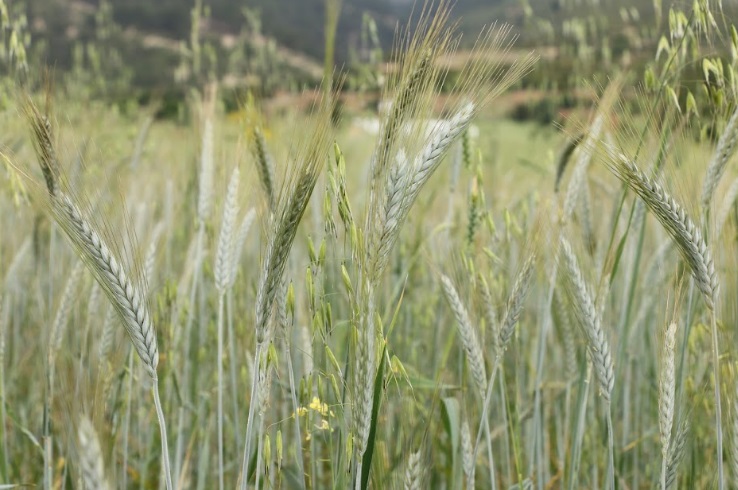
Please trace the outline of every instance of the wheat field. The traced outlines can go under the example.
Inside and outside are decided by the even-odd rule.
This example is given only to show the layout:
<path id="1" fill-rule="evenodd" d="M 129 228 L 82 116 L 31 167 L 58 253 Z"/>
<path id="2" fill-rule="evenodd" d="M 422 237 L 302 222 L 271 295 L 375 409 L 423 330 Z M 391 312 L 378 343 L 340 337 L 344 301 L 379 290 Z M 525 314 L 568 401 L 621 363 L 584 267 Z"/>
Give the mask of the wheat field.
<path id="1" fill-rule="evenodd" d="M 557 126 L 540 129 L 499 120 L 498 101 L 536 69 L 537 54 L 515 50 L 512 28 L 500 23 L 481 32 L 465 65 L 452 78 L 442 60 L 454 55 L 459 42 L 444 1 L 438 9 L 421 9 L 411 28 L 399 31 L 393 60 L 372 125 L 346 109 L 338 119 L 344 76 L 337 70 L 321 89 L 306 91 L 311 108 L 271 112 L 251 97 L 227 115 L 214 82 L 192 90 L 180 121 L 159 121 L 145 108 L 125 112 L 102 103 L 69 101 L 53 88 L 16 84 L 0 118 L 0 488 L 357 488 L 538 488 L 730 488 L 738 486 L 738 379 L 735 375 L 738 310 L 738 176 L 733 159 L 738 132 L 732 64 L 712 58 L 701 64 L 712 82 L 702 97 L 679 85 L 703 37 L 736 47 L 738 35 L 713 20 L 716 7 L 700 1 L 689 16 L 673 14 L 659 63 L 642 82 L 627 71 L 586 84 L 592 103 Z"/>

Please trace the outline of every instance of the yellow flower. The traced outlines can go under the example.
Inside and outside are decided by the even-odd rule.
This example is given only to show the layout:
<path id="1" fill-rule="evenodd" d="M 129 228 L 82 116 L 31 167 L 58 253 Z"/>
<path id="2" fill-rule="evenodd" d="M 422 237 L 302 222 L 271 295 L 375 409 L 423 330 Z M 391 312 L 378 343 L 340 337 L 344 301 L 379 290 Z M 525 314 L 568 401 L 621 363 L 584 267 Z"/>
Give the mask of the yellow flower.
<path id="1" fill-rule="evenodd" d="M 328 412 L 327 404 L 321 402 L 317 396 L 314 396 L 309 406 L 309 408 L 325 416 Z"/>

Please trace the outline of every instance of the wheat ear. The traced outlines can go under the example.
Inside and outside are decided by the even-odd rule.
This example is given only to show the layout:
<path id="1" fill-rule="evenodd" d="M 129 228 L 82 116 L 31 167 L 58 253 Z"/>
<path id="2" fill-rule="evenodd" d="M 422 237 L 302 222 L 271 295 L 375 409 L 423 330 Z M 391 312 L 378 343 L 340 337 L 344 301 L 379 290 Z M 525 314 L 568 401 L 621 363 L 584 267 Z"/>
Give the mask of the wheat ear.
<path id="1" fill-rule="evenodd" d="M 50 125 L 43 123 L 49 121 L 39 114 L 35 106 L 29 103 L 27 109 L 36 138 L 38 159 L 46 180 L 51 210 L 55 220 L 64 231 L 83 260 L 106 294 L 118 313 L 146 371 L 154 381 L 152 389 L 161 433 L 162 457 L 167 490 L 172 489 L 165 421 L 158 391 L 158 382 L 156 370 L 159 358 L 156 336 L 150 318 L 146 298 L 129 278 L 125 270 L 91 222 L 86 218 L 73 199 L 60 189 L 58 163 L 54 155 Z"/>
<path id="2" fill-rule="evenodd" d="M 514 331 L 514 328 L 518 321 L 529 289 L 534 270 L 535 260 L 535 254 L 532 254 L 526 261 L 523 266 L 517 277 L 507 303 L 507 308 L 503 322 L 500 331 L 498 343 L 499 347 L 498 352 L 501 356 L 507 347 Z"/>
<path id="3" fill-rule="evenodd" d="M 237 166 L 233 171 L 227 189 L 217 247 L 215 266 L 215 278 L 216 288 L 220 294 L 224 294 L 225 291 L 231 287 L 235 278 L 235 274 L 233 274 L 234 252 L 235 219 L 238 213 L 238 190 L 240 178 L 240 174 Z"/>
<path id="4" fill-rule="evenodd" d="M 423 465 L 420 451 L 410 453 L 406 465 L 404 481 L 404 490 L 419 490 L 423 488 Z"/>
<path id="5" fill-rule="evenodd" d="M 699 229 L 680 204 L 675 201 L 658 183 L 648 177 L 633 163 L 624 156 L 620 155 L 618 161 L 610 162 L 609 167 L 617 177 L 627 185 L 642 199 L 675 242 L 688 265 L 709 309 L 714 311 L 719 289 L 719 285 L 711 253 Z"/>
<path id="6" fill-rule="evenodd" d="M 667 328 L 665 332 L 661 358 L 662 364 L 659 379 L 659 424 L 662 449 L 662 478 L 661 476 L 662 487 L 666 488 L 666 479 L 672 428 L 674 416 L 675 376 L 675 355 L 676 331 L 677 327 L 676 323 L 671 323 Z"/>
<path id="7" fill-rule="evenodd" d="M 703 186 L 701 201 L 704 213 L 708 211 L 715 191 L 724 172 L 728 162 L 734 153 L 738 139 L 738 107 L 736 107 L 718 141 L 717 146 L 709 162 Z"/>
<path id="8" fill-rule="evenodd" d="M 269 151 L 262 131 L 259 126 L 254 126 L 252 131 L 253 141 L 252 151 L 254 156 L 259 177 L 266 196 L 269 209 L 273 210 L 276 204 L 274 169 L 274 162 Z"/>
<path id="9" fill-rule="evenodd" d="M 487 385 L 487 377 L 482 349 L 475 330 L 469 318 L 468 313 L 450 279 L 446 275 L 441 275 L 441 283 L 444 294 L 453 312 L 457 327 L 457 330 L 468 359 L 470 368 L 481 397 L 484 398 L 485 389 Z"/>
<path id="10" fill-rule="evenodd" d="M 105 477 L 103 457 L 101 448 L 97 434 L 92 424 L 86 417 L 82 417 L 79 422 L 78 432 L 79 452 L 79 463 L 82 480 L 85 486 L 89 490 L 105 490 L 109 488 L 108 484 Z"/>
<path id="11" fill-rule="evenodd" d="M 473 453 L 474 453 L 468 421 L 464 420 L 461 430 L 461 440 L 462 460 L 464 473 L 466 477 L 466 488 L 469 490 L 473 490 L 475 487 L 475 463 Z"/>
<path id="12" fill-rule="evenodd" d="M 600 387 L 600 391 L 604 399 L 609 403 L 614 383 L 614 367 L 609 345 L 601 325 L 600 319 L 576 258 L 569 242 L 562 236 L 561 244 L 567 276 L 567 287 L 575 316 L 583 329 L 587 340 L 588 349 Z"/>

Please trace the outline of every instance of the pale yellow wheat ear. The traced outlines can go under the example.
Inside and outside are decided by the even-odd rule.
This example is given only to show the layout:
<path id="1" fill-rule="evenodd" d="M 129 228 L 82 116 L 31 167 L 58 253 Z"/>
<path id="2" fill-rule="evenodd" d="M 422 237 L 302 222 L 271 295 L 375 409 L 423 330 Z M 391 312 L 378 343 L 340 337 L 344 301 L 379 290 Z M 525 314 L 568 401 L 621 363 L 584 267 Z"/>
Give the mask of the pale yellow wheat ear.
<path id="1" fill-rule="evenodd" d="M 457 82 L 451 90 L 453 95 L 439 113 L 435 107 L 449 70 L 446 60 L 456 52 L 458 39 L 448 21 L 448 4 L 443 1 L 430 17 L 424 10 L 414 31 L 409 31 L 396 46 L 405 50 L 396 55 L 395 73 L 391 76 L 384 97 L 389 107 L 382 116 L 379 135 L 371 161 L 369 198 L 365 225 L 367 272 L 372 282 L 381 274 L 403 223 L 418 195 L 443 160 L 448 148 L 463 134 L 482 107 L 518 80 L 531 69 L 535 56 L 530 54 L 510 59 L 513 39 L 510 26 L 493 26 L 483 31 L 462 68 Z"/>
<path id="2" fill-rule="evenodd" d="M 278 194 L 269 229 L 268 244 L 265 252 L 257 294 L 256 317 L 256 326 L 257 342 L 262 343 L 270 338 L 267 329 L 269 313 L 274 300 L 277 288 L 281 280 L 286 262 L 299 225 L 321 171 L 330 154 L 333 133 L 331 119 L 334 103 L 323 103 L 322 99 L 316 105 L 312 118 L 311 131 L 302 141 L 295 145 L 296 151 L 288 163 L 282 186 Z"/>
<path id="3" fill-rule="evenodd" d="M 321 171 L 330 154 L 333 133 L 331 118 L 337 98 L 331 93 L 316 103 L 312 116 L 311 131 L 294 145 L 295 152 L 288 162 L 284 179 L 269 220 L 267 243 L 259 274 L 255 310 L 255 329 L 256 335 L 255 366 L 252 372 L 252 386 L 246 432 L 246 442 L 242 464 L 240 488 L 246 489 L 249 467 L 254 425 L 255 407 L 260 404 L 258 439 L 261 440 L 264 417 L 264 409 L 267 405 L 271 380 L 269 364 L 262 362 L 263 354 L 267 353 L 274 334 L 274 322 L 270 321 L 275 304 L 282 289 L 286 264 L 300 224 Z M 257 469 L 260 463 L 257 456 Z"/>
<path id="4" fill-rule="evenodd" d="M 28 97 L 25 109 L 32 129 L 39 162 L 47 190 L 47 194 L 38 193 L 40 198 L 44 200 L 55 221 L 64 232 L 79 256 L 96 279 L 115 309 L 145 370 L 154 382 L 152 389 L 161 432 L 162 446 L 162 459 L 167 489 L 172 489 L 165 421 L 159 397 L 157 370 L 159 355 L 157 338 L 149 308 L 145 279 L 142 267 L 130 267 L 124 262 L 126 242 L 120 233 L 116 234 L 103 216 L 93 213 L 81 189 L 73 189 L 65 178 L 54 145 L 53 129 L 48 117 L 40 112 Z M 135 247 L 135 237 L 128 236 L 129 247 Z"/>
<path id="5" fill-rule="evenodd" d="M 145 287 L 140 268 L 127 265 L 124 259 L 133 255 L 125 249 L 125 238 L 115 234 L 104 217 L 93 212 L 81 189 L 72 189 L 62 170 L 55 150 L 52 127 L 48 117 L 40 113 L 29 99 L 26 107 L 35 140 L 37 155 L 48 193 L 38 195 L 46 203 L 55 221 L 66 234 L 76 251 L 105 292 L 118 313 L 131 340 L 149 375 L 155 379 L 158 360 L 158 350 L 155 331 L 150 318 Z M 128 237 L 128 242 L 135 243 L 135 237 Z"/>

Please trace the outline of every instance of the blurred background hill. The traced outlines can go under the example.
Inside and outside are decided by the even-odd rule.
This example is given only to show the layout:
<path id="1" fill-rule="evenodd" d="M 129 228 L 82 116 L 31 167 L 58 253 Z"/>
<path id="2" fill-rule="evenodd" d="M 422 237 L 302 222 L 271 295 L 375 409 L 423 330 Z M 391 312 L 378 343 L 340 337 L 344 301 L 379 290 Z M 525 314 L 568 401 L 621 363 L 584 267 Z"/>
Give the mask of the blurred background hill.
<path id="1" fill-rule="evenodd" d="M 253 56 L 255 47 L 271 45 L 277 63 L 296 64 L 310 74 L 310 61 L 321 67 L 324 51 L 325 0 L 206 0 L 202 2 L 179 0 L 109 0 L 105 2 L 85 0 L 27 0 L 23 5 L 27 12 L 32 36 L 42 41 L 48 63 L 60 70 L 72 70 L 81 46 L 92 43 L 112 45 L 123 60 L 121 64 L 132 69 L 131 77 L 135 85 L 145 87 L 165 86 L 172 82 L 172 73 L 191 39 L 194 9 L 201 10 L 200 33 L 221 71 L 227 71 L 229 59 L 234 59 L 234 49 L 240 49 L 244 57 Z M 452 9 L 466 44 L 470 45 L 483 26 L 496 22 L 512 22 L 521 38 L 521 46 L 551 46 L 561 42 L 561 21 L 572 14 L 597 27 L 597 34 L 607 39 L 616 51 L 630 47 L 627 31 L 622 30 L 631 13 L 642 21 L 644 16 L 654 16 L 651 3 L 633 1 L 632 12 L 622 12 L 629 2 L 598 6 L 570 0 L 533 0 L 531 4 L 514 0 L 458 0 Z M 405 24 L 413 12 L 421 8 L 411 0 L 343 0 L 336 35 L 335 60 L 340 65 L 347 66 L 357 61 L 367 51 L 369 42 L 376 42 L 385 54 L 389 52 L 397 26 Z M 367 40 L 367 19 L 371 19 L 375 39 Z"/>
<path id="2" fill-rule="evenodd" d="M 133 100 L 145 104 L 152 100 L 173 111 L 191 87 L 217 80 L 231 108 L 248 92 L 263 98 L 317 86 L 329 68 L 336 66 L 347 75 L 345 86 L 348 92 L 378 93 L 391 66 L 388 62 L 397 29 L 418 16 L 424 2 L 409 0 L 17 0 L 9 4 L 11 18 L 20 19 L 12 30 L 23 33 L 22 41 L 28 48 L 28 57 L 36 66 L 52 66 L 55 79 L 76 97 L 104 98 L 117 103 Z M 548 123 L 578 102 L 579 90 L 598 77 L 610 77 L 625 69 L 647 75 L 667 25 L 680 21 L 660 1 L 620 0 L 455 0 L 452 11 L 461 39 L 459 57 L 463 57 L 483 28 L 496 22 L 510 23 L 518 37 L 515 50 L 535 50 L 542 59 L 520 87 L 528 90 L 524 101 L 510 110 L 513 117 Z M 735 2 L 723 2 L 721 12 L 727 18 L 735 12 Z M 696 65 L 684 80 L 700 80 L 700 67 Z M 729 55 L 725 53 L 711 53 L 709 44 L 704 54 Z M 330 22 L 336 14 L 335 31 Z M 453 66 L 448 80 L 455 79 Z"/>

